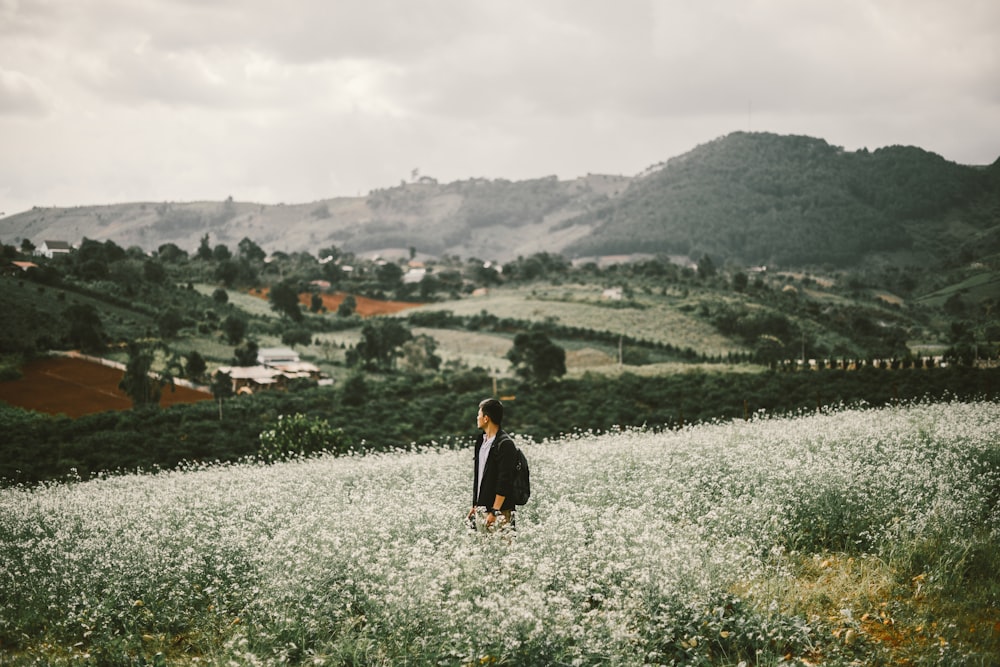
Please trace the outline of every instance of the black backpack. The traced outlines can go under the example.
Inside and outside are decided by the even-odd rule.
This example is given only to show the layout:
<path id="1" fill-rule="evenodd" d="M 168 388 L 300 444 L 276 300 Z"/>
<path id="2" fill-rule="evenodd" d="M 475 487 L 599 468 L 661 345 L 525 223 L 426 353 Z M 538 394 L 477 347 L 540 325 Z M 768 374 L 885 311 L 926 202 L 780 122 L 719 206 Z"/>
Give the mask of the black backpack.
<path id="1" fill-rule="evenodd" d="M 516 453 L 515 464 L 515 475 L 511 495 L 511 499 L 515 505 L 523 505 L 527 503 L 530 497 L 530 474 L 528 462 L 522 450 L 515 445 L 514 448 Z"/>

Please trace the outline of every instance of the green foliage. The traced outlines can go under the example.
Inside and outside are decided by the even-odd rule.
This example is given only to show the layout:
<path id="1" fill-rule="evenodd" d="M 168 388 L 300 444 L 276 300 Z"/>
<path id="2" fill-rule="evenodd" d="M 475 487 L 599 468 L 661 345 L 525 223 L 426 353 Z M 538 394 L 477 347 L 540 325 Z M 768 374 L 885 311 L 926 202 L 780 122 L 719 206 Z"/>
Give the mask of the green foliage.
<path id="1" fill-rule="evenodd" d="M 185 369 L 185 373 L 188 378 L 195 380 L 200 380 L 208 368 L 204 358 L 197 350 L 190 351 L 186 358 Z"/>
<path id="2" fill-rule="evenodd" d="M 918 148 L 898 147 L 852 153 L 810 137 L 738 132 L 700 146 L 685 155 L 667 161 L 658 171 L 635 181 L 621 197 L 578 218 L 565 221 L 563 226 L 585 223 L 596 226 L 592 232 L 563 251 L 574 256 L 640 252 L 662 252 L 696 257 L 705 253 L 750 264 L 829 264 L 848 267 L 873 253 L 915 249 L 934 262 L 955 252 L 950 230 L 956 217 L 978 230 L 995 224 L 977 213 L 977 206 L 997 199 L 989 171 L 955 164 Z"/>
<path id="3" fill-rule="evenodd" d="M 355 313 L 356 307 L 356 298 L 352 295 L 347 295 L 341 302 L 339 306 L 338 305 L 337 315 L 341 317 L 349 317 Z"/>
<path id="4" fill-rule="evenodd" d="M 128 357 L 124 375 L 118 387 L 127 394 L 132 401 L 134 408 L 139 409 L 158 406 L 163 386 L 173 385 L 173 379 L 170 375 L 162 373 L 154 374 L 152 370 L 157 350 L 166 350 L 165 346 L 145 344 L 130 340 L 127 345 Z"/>
<path id="5" fill-rule="evenodd" d="M 532 253 L 528 258 L 519 257 L 515 260 L 504 265 L 503 270 L 504 276 L 509 279 L 528 282 L 543 279 L 557 279 L 566 275 L 570 267 L 565 257 L 547 252 Z"/>
<path id="6" fill-rule="evenodd" d="M 240 258 L 250 261 L 262 261 L 267 257 L 265 252 L 256 242 L 245 236 L 238 244 L 238 250 Z"/>
<path id="7" fill-rule="evenodd" d="M 474 228 L 497 226 L 508 227 L 518 227 L 542 220 L 545 215 L 565 204 L 570 198 L 555 176 L 544 178 L 514 183 L 501 179 L 490 181 L 478 181 L 463 190 L 462 206 L 456 215 L 464 219 L 469 227 Z"/>
<path id="8" fill-rule="evenodd" d="M 506 356 L 513 365 L 517 374 L 528 382 L 544 384 L 556 378 L 562 377 L 566 373 L 565 358 L 565 350 L 552 342 L 544 333 L 536 332 L 519 333 L 514 337 L 513 346 Z"/>
<path id="9" fill-rule="evenodd" d="M 8 356 L 8 354 L 0 354 L 0 382 L 19 380 L 22 376 L 20 368 L 24 361 L 23 357 L 19 356 Z"/>
<path id="10" fill-rule="evenodd" d="M 201 238 L 197 252 L 197 257 L 204 261 L 208 261 L 212 259 L 212 250 L 209 239 L 210 238 L 208 232 Z"/>
<path id="11" fill-rule="evenodd" d="M 394 368 L 396 359 L 400 354 L 400 347 L 413 338 L 412 333 L 406 324 L 397 319 L 385 318 L 380 318 L 367 321 L 363 326 L 361 332 L 361 339 L 348 356 L 349 363 L 359 363 L 368 368 L 382 370 L 390 370 Z"/>
<path id="12" fill-rule="evenodd" d="M 170 264 L 174 264 L 186 261 L 188 258 L 188 253 L 179 247 L 174 243 L 166 243 L 159 246 L 156 253 L 158 258 L 162 261 Z"/>
<path id="13" fill-rule="evenodd" d="M 180 312 L 173 308 L 167 308 L 157 319 L 157 324 L 159 331 L 161 337 L 166 339 L 175 338 L 180 330 L 186 324 Z"/>
<path id="14" fill-rule="evenodd" d="M 302 321 L 303 316 L 299 301 L 298 291 L 293 285 L 288 282 L 281 282 L 272 287 L 269 294 L 269 298 L 273 310 L 287 316 L 296 322 Z"/>
<path id="15" fill-rule="evenodd" d="M 281 333 L 281 342 L 292 347 L 296 345 L 309 345 L 312 340 L 312 335 L 309 330 L 301 327 L 297 327 L 287 329 Z"/>
<path id="16" fill-rule="evenodd" d="M 247 319 L 243 316 L 235 313 L 227 316 L 223 322 L 222 329 L 226 339 L 230 344 L 237 345 L 241 342 L 246 334 L 248 326 Z"/>
<path id="17" fill-rule="evenodd" d="M 34 481 L 64 477 L 74 467 L 84 479 L 102 470 L 170 468 L 185 460 L 233 461 L 256 452 L 259 432 L 269 429 L 279 414 L 300 414 L 327 420 L 332 427 L 343 429 L 347 441 L 377 451 L 413 444 L 442 443 L 473 437 L 475 405 L 492 392 L 492 379 L 486 371 L 471 369 L 432 377 L 408 376 L 379 380 L 354 372 L 335 389 L 320 387 L 291 393 L 269 392 L 227 400 L 225 414 L 210 401 L 152 411 L 111 412 L 70 419 L 28 412 L 0 404 L 0 480 Z M 541 387 L 526 384 L 507 387 L 518 398 L 506 403 L 505 423 L 515 432 L 541 439 L 579 430 L 605 431 L 621 426 L 645 424 L 667 428 L 715 420 L 739 419 L 756 413 L 789 414 L 856 402 L 879 406 L 925 398 L 998 396 L 1000 370 L 955 367 L 930 369 L 745 373 L 728 375 L 699 372 L 641 378 L 627 373 L 618 377 L 592 376 L 563 380 Z M 212 390 L 221 401 L 232 395 L 231 380 L 215 375 Z M 13 419 L 11 428 L 4 427 L 4 419 Z"/>
<path id="18" fill-rule="evenodd" d="M 221 371 L 217 371 L 212 377 L 210 388 L 214 398 L 218 402 L 219 416 L 220 422 L 223 418 L 223 404 L 225 399 L 230 398 L 234 395 L 232 384 L 232 378 L 230 373 Z"/>
<path id="19" fill-rule="evenodd" d="M 398 264 L 391 262 L 385 262 L 377 267 L 376 272 L 376 276 L 381 289 L 391 292 L 399 289 L 402 285 L 403 270 Z"/>
<path id="20" fill-rule="evenodd" d="M 322 298 L 319 294 L 313 293 L 310 298 L 310 305 L 309 310 L 313 313 L 320 313 L 323 309 L 323 302 Z"/>
<path id="21" fill-rule="evenodd" d="M 259 347 L 255 340 L 246 340 L 243 344 L 237 347 L 234 351 L 233 365 L 246 367 L 258 365 L 257 359 Z"/>
<path id="22" fill-rule="evenodd" d="M 232 259 L 232 254 L 228 247 L 224 244 L 217 244 L 212 252 L 212 258 L 217 262 L 225 262 Z"/>
<path id="23" fill-rule="evenodd" d="M 433 337 L 422 334 L 403 344 L 401 350 L 401 365 L 404 371 L 411 373 L 418 373 L 439 370 L 441 363 L 441 358 L 436 354 L 437 343 Z"/>
<path id="24" fill-rule="evenodd" d="M 66 309 L 65 316 L 69 323 L 69 331 L 68 338 L 71 344 L 86 352 L 93 352 L 102 350 L 105 344 L 105 335 L 100 317 L 95 307 L 90 304 L 74 304 Z"/>
<path id="25" fill-rule="evenodd" d="M 323 452 L 342 454 L 350 449 L 342 429 L 332 427 L 327 420 L 296 413 L 292 415 L 279 415 L 272 428 L 262 431 L 259 436 L 260 444 L 259 455 L 265 460 L 271 462 Z"/>

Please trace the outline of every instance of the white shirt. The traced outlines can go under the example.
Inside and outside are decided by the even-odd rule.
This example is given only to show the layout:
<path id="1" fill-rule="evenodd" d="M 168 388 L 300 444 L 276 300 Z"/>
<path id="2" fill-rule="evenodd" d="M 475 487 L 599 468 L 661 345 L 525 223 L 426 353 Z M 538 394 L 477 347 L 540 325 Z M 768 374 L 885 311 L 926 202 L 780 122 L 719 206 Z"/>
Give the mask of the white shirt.
<path id="1" fill-rule="evenodd" d="M 496 436 L 494 433 L 494 436 L 485 440 L 480 446 L 479 452 L 476 497 L 479 498 L 480 490 L 486 464 L 492 445 Z"/>

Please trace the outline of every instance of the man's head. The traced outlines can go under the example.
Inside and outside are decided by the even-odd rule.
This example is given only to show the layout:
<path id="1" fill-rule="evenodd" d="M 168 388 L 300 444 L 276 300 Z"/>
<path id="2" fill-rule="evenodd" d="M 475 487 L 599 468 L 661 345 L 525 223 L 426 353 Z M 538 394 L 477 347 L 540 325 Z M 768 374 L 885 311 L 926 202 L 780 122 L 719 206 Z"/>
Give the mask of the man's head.
<path id="1" fill-rule="evenodd" d="M 493 397 L 482 401 L 479 405 L 480 412 L 492 422 L 497 428 L 501 427 L 503 416 L 503 406 L 501 402 Z"/>

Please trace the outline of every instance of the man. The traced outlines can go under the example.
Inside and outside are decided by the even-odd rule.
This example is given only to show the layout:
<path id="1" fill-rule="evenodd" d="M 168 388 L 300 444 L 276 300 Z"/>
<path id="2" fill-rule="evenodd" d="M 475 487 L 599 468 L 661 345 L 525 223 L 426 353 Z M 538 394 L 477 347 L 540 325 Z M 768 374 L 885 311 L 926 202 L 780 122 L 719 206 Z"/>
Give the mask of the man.
<path id="1" fill-rule="evenodd" d="M 510 495 L 515 476 L 516 456 L 515 446 L 509 435 L 502 430 L 503 406 L 499 400 L 490 398 L 480 402 L 476 426 L 483 431 L 474 452 L 473 481 L 473 502 L 467 518 L 471 527 L 476 525 L 477 515 L 488 529 L 508 525 L 513 528 L 515 522 L 514 514 L 515 506 Z"/>

